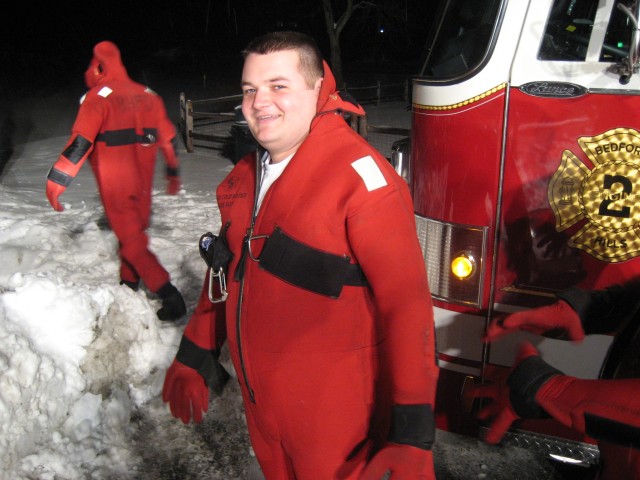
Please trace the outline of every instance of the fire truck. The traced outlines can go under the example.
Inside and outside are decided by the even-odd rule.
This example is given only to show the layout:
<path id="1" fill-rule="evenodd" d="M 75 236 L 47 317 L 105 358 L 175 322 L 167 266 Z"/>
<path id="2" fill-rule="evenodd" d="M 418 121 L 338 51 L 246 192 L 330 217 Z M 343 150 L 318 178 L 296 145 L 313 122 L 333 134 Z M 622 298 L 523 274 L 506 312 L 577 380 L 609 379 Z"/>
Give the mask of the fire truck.
<path id="1" fill-rule="evenodd" d="M 638 72 L 638 4 L 633 0 L 442 0 L 438 6 L 420 73 L 412 81 L 412 121 L 410 138 L 394 145 L 391 161 L 409 184 L 414 202 L 418 236 L 423 249 L 435 310 L 438 361 L 441 369 L 436 408 L 436 424 L 439 429 L 479 436 L 486 426 L 480 425 L 463 392 L 472 382 L 488 382 L 509 370 L 524 339 L 534 344 L 546 361 L 567 374 L 583 378 L 614 378 L 621 369 L 639 368 L 621 361 L 619 338 L 591 334 L 580 345 L 557 338 L 518 333 L 487 345 L 481 339 L 489 323 L 499 316 L 552 303 L 556 292 L 574 286 L 593 290 L 625 281 L 640 272 L 640 135 L 640 76 Z M 517 422 L 503 441 L 534 447 L 563 460 L 590 465 L 598 462 L 598 450 L 591 438 L 582 437 L 550 419 Z"/>

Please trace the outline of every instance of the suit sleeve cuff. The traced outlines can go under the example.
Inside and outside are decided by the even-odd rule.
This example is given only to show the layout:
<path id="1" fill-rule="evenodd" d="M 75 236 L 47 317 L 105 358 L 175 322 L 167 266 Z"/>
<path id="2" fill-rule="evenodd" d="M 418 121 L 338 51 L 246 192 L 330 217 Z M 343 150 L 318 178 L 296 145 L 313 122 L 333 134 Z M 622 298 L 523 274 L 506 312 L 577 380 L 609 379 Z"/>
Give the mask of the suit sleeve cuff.
<path id="1" fill-rule="evenodd" d="M 431 450 L 435 439 L 435 421 L 432 406 L 428 404 L 411 404 L 409 405 L 394 405 L 392 412 L 392 424 L 389 441 L 394 443 L 410 445 L 425 450 Z"/>
<path id="2" fill-rule="evenodd" d="M 218 360 L 220 353 L 218 350 L 207 350 L 200 347 L 183 335 L 176 357 L 177 360 L 187 366 L 197 371 L 202 377 L 209 388 L 219 395 L 221 394 L 226 383 L 229 379 L 229 374 L 220 363 Z"/>

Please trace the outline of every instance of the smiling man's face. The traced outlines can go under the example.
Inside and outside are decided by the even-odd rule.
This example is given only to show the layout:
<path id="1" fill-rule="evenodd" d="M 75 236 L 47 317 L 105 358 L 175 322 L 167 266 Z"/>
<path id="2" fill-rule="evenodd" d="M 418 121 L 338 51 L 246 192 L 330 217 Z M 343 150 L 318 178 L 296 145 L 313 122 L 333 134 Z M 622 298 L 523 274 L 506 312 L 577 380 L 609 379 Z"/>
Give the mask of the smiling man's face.
<path id="1" fill-rule="evenodd" d="M 242 112 L 254 137 L 270 154 L 272 162 L 276 163 L 295 153 L 308 134 L 311 122 L 315 116 L 319 90 L 322 79 L 318 78 L 312 87 L 299 69 L 299 53 L 295 50 L 284 50 L 266 54 L 249 54 L 245 59 L 242 77 L 242 87 L 243 93 Z"/>

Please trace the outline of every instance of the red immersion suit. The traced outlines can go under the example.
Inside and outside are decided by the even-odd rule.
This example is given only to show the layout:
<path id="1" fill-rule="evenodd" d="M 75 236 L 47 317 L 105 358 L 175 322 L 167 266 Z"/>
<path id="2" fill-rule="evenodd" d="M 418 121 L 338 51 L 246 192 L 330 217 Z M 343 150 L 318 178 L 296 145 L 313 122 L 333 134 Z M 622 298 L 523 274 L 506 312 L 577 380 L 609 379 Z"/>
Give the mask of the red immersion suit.
<path id="1" fill-rule="evenodd" d="M 157 292 L 170 281 L 170 276 L 147 246 L 149 241 L 145 231 L 149 225 L 151 209 L 151 192 L 158 147 L 162 150 L 166 162 L 170 193 L 176 193 L 179 188 L 179 162 L 175 149 L 175 129 L 168 117 L 162 99 L 148 88 L 130 79 L 121 60 L 118 48 L 112 42 L 101 42 L 95 46 L 93 59 L 85 75 L 86 84 L 90 89 L 83 99 L 67 145 L 48 175 L 47 195 L 52 206 L 59 211 L 63 209 L 58 200 L 88 157 L 95 176 L 107 219 L 120 244 L 121 280 L 133 286 L 141 279 L 151 291 Z"/>
<path id="2" fill-rule="evenodd" d="M 541 387 L 535 399 L 540 406 L 552 416 L 582 433 L 586 433 L 597 440 L 600 451 L 599 479 L 610 480 L 625 478 L 640 480 L 640 379 L 638 375 L 638 362 L 640 334 L 640 278 L 621 285 L 614 285 L 603 290 L 590 291 L 571 289 L 558 295 L 560 299 L 566 301 L 578 314 L 586 334 L 616 334 L 609 361 L 619 366 L 604 373 L 606 380 L 586 380 L 563 376 L 555 377 Z"/>
<path id="3" fill-rule="evenodd" d="M 217 189 L 217 198 L 229 246 L 234 255 L 227 280 L 229 296 L 225 303 L 211 304 L 206 280 L 198 307 L 186 327 L 177 360 L 189 358 L 190 367 L 199 371 L 207 353 L 215 352 L 227 341 L 243 394 L 251 443 L 267 479 L 359 479 L 367 460 L 387 437 L 392 405 L 433 406 L 438 372 L 435 360 L 433 313 L 422 253 L 417 240 L 412 203 L 406 183 L 396 173 L 387 161 L 347 124 L 339 111 L 363 113 L 360 107 L 342 100 L 335 90 L 335 81 L 326 64 L 317 112 L 309 134 L 284 171 L 267 192 L 251 230 L 251 256 L 242 254 L 244 238 L 251 225 L 255 199 L 257 162 L 254 154 L 243 157 Z M 362 269 L 368 285 L 345 285 L 337 295 L 321 294 L 285 280 L 261 267 L 258 259 L 276 230 L 313 250 L 333 254 Z M 165 380 L 165 400 L 174 397 Z M 313 272 L 297 272 L 305 283 Z M 202 413 L 194 411 L 196 421 Z"/>
<path id="4" fill-rule="evenodd" d="M 598 441 L 600 456 L 597 478 L 603 480 L 640 479 L 640 381 L 638 370 L 638 360 L 640 341 L 640 278 L 625 284 L 592 291 L 573 288 L 557 294 L 559 301 L 548 306 L 513 314 L 492 324 L 486 337 L 491 340 L 517 329 L 525 330 L 540 334 L 552 334 L 560 330 L 568 332 L 571 339 L 580 340 L 590 334 L 616 334 L 601 375 L 603 379 L 589 380 L 567 376 L 544 361 L 530 344 L 523 344 L 519 358 L 505 383 L 479 385 L 473 388 L 472 397 L 491 397 L 494 401 L 478 412 L 481 419 L 493 418 L 486 441 L 497 443 L 512 423 L 519 418 L 543 418 L 550 416 L 567 426 Z"/>

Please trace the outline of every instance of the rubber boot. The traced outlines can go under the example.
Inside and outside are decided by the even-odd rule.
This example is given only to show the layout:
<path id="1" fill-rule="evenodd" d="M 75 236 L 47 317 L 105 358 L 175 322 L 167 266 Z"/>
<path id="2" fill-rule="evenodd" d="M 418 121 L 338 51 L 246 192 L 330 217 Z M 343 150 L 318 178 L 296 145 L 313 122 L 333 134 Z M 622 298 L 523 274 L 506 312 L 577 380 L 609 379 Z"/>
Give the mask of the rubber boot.
<path id="1" fill-rule="evenodd" d="M 171 321 L 176 320 L 183 316 L 186 312 L 186 306 L 182 296 L 175 286 L 169 282 L 168 282 L 156 292 L 162 301 L 162 307 L 157 311 L 157 315 L 160 320 L 167 321 Z"/>
<path id="2" fill-rule="evenodd" d="M 120 285 L 124 285 L 130 288 L 134 291 L 137 291 L 139 288 L 139 281 L 133 281 L 121 280 L 120 283 Z"/>

